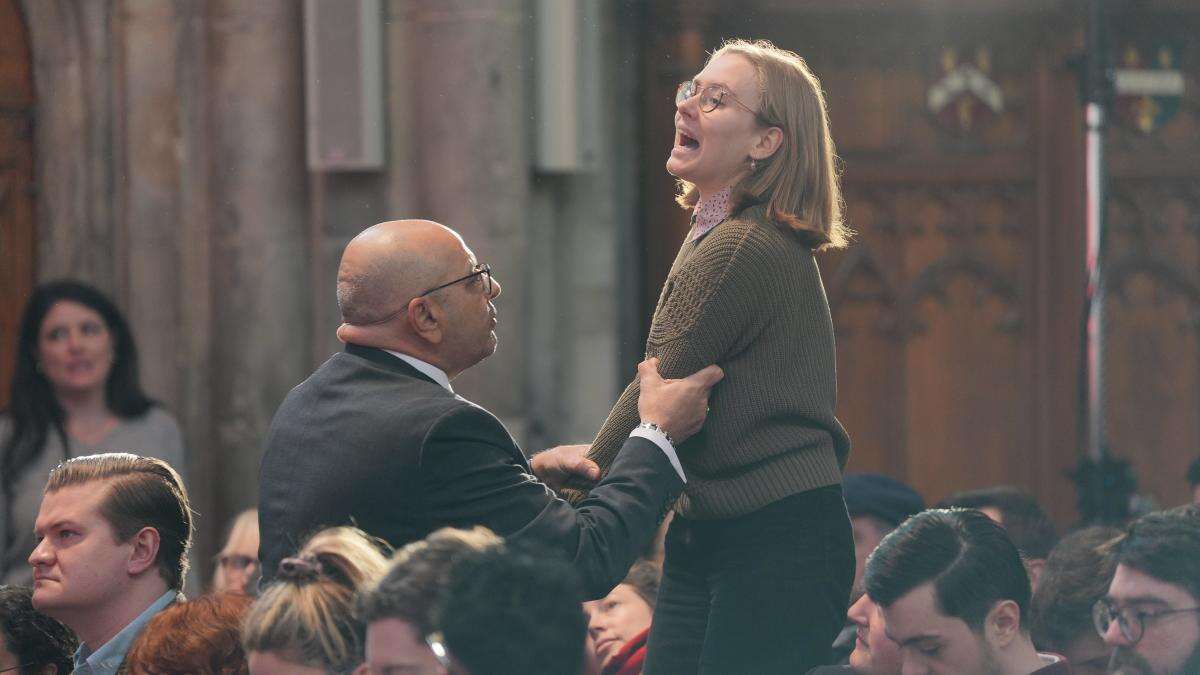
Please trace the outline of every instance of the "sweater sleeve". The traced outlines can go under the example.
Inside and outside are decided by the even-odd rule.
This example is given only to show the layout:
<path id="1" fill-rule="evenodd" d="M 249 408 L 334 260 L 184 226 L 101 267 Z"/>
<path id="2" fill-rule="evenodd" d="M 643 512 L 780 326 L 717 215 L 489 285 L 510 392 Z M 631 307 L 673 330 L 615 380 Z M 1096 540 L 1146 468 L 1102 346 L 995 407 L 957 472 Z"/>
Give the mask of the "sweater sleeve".
<path id="1" fill-rule="evenodd" d="M 753 340 L 771 311 L 765 304 L 771 301 L 769 271 L 773 265 L 772 244 L 752 223 L 735 220 L 726 223 L 711 235 L 666 283 L 653 319 L 646 347 L 646 357 L 658 357 L 660 373 L 665 378 L 685 377 L 713 363 L 720 364 Z M 635 378 L 625 389 L 599 431 L 588 454 L 605 476 L 625 440 L 639 422 L 638 406 L 639 384 Z M 585 483 L 575 482 L 562 492 L 573 501 L 582 498 L 587 487 Z M 681 460 L 685 458 L 688 442 L 679 447 Z"/>

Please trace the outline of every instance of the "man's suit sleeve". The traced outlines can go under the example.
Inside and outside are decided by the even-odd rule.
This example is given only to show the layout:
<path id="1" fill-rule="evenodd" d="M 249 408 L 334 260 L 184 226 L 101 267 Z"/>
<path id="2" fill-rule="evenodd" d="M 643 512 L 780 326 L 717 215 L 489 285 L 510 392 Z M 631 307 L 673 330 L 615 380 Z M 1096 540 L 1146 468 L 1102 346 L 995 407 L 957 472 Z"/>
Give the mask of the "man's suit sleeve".
<path id="1" fill-rule="evenodd" d="M 662 450 L 646 438 L 630 437 L 606 478 L 576 508 L 556 497 L 552 490 L 532 476 L 523 455 L 498 420 L 480 408 L 466 404 L 443 415 L 432 427 L 422 447 L 421 469 L 426 517 L 432 527 L 482 525 L 511 540 L 533 541 L 565 554 L 579 572 L 589 598 L 601 598 L 621 581 L 681 491 L 684 485 Z"/>

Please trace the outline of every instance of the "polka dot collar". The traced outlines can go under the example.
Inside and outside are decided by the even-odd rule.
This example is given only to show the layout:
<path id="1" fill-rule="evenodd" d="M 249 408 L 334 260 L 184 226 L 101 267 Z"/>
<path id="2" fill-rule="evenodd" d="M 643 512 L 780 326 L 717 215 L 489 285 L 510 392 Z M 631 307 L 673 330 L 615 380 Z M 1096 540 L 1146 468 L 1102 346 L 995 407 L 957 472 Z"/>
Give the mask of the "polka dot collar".
<path id="1" fill-rule="evenodd" d="M 687 241 L 695 241 L 711 230 L 730 215 L 731 203 L 731 187 L 726 187 L 708 198 L 701 199 L 694 209 L 692 219 L 692 229 Z"/>

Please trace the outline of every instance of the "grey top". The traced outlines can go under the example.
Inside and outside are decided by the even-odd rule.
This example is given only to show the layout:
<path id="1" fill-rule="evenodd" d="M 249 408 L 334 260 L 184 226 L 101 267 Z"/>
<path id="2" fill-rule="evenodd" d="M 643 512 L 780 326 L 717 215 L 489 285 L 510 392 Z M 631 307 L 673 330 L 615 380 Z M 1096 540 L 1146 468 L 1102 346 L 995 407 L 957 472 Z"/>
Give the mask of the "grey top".
<path id="1" fill-rule="evenodd" d="M 181 593 L 173 589 L 168 591 L 148 607 L 114 637 L 93 652 L 86 644 L 80 643 L 74 655 L 74 666 L 73 675 L 117 675 L 132 644 L 153 617 L 173 603 L 185 601 Z"/>
<path id="2" fill-rule="evenodd" d="M 0 501 L 0 535 L 8 531 L 11 518 L 12 546 L 6 548 L 4 538 L 0 536 L 0 583 L 26 585 L 32 581 L 32 570 L 26 560 L 36 544 L 32 530 L 49 472 L 69 455 L 63 449 L 60 435 L 50 429 L 40 456 L 27 466 L 15 482 L 10 511 L 3 509 L 4 501 Z M 110 433 L 98 443 L 86 445 L 70 438 L 70 457 L 100 452 L 127 452 L 164 459 L 185 478 L 185 451 L 180 430 L 173 417 L 160 407 L 155 406 L 140 417 L 120 420 Z M 11 431 L 11 419 L 6 415 L 0 415 L 0 446 L 8 441 Z"/>

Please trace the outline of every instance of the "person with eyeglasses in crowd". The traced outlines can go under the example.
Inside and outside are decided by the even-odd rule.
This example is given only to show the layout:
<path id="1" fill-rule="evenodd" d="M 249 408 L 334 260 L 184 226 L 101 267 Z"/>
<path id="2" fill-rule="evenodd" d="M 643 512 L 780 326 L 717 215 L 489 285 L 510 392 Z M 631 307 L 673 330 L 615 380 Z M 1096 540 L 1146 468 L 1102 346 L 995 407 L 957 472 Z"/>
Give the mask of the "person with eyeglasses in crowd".
<path id="1" fill-rule="evenodd" d="M 212 592 L 219 593 L 255 594 L 260 573 L 258 561 L 258 551 L 260 543 L 257 509 L 247 509 L 238 514 L 232 522 L 224 545 L 217 557 L 212 583 Z"/>
<path id="2" fill-rule="evenodd" d="M 485 550 L 503 545 L 503 540 L 484 527 L 476 527 L 471 530 L 444 528 L 419 541 L 408 544 L 394 554 L 384 575 L 360 591 L 356 600 L 357 616 L 367 625 L 364 666 L 357 675 L 390 675 L 394 673 L 409 675 L 449 675 L 449 662 L 443 646 L 432 637 L 438 630 L 435 611 L 446 589 L 455 565 Z"/>
<path id="3" fill-rule="evenodd" d="M 338 272 L 337 297 L 343 321 L 337 335 L 347 346 L 288 394 L 270 425 L 260 471 L 260 555 L 265 575 L 272 575 L 299 538 L 314 528 L 352 523 L 398 548 L 443 527 L 481 525 L 510 540 L 534 540 L 574 563 L 591 598 L 603 596 L 617 584 L 652 537 L 685 482 L 670 437 L 680 442 L 694 434 L 705 421 L 709 389 L 722 376 L 715 365 L 680 379 L 663 380 L 650 360 L 638 368 L 645 387 L 638 406 L 643 428 L 626 432 L 620 460 L 588 500 L 573 508 L 533 475 L 549 480 L 590 464 L 580 456 L 566 459 L 554 453 L 528 460 L 501 422 L 488 411 L 457 394 L 451 383 L 457 376 L 494 353 L 498 346 L 496 300 L 503 290 L 488 265 L 479 261 L 458 232 L 426 219 L 382 222 L 361 232 L 346 246 Z"/>
<path id="4" fill-rule="evenodd" d="M 73 654 L 78 645 L 76 636 L 65 625 L 35 610 L 31 602 L 32 590 L 27 586 L 0 586 L 0 673 L 8 673 L 12 675 L 65 675 L 73 669 Z"/>
<path id="5" fill-rule="evenodd" d="M 1116 567 L 1107 594 L 1094 607 L 1095 626 L 1107 645 L 1114 649 L 1110 671 L 1124 675 L 1194 675 L 1200 672 L 1200 506 L 1189 505 L 1144 516 L 1129 525 L 1124 534 L 1111 548 Z"/>
<path id="6" fill-rule="evenodd" d="M 713 390 L 710 416 L 702 432 L 679 447 L 687 482 L 667 534 L 663 579 L 649 637 L 645 671 L 649 675 L 681 673 L 802 673 L 831 660 L 831 646 L 844 623 L 855 569 L 854 543 L 840 485 L 850 446 L 849 435 L 834 415 L 836 396 L 834 332 L 827 299 L 814 254 L 847 243 L 835 153 L 821 84 L 801 56 L 763 41 L 732 40 L 717 48 L 699 74 L 679 86 L 674 107 L 675 136 L 665 169 L 679 180 L 678 204 L 691 211 L 691 224 L 659 297 L 646 344 L 646 356 L 658 358 L 665 377 L 678 377 L 713 362 L 725 370 L 725 379 Z M 618 400 L 587 454 L 605 471 L 621 460 L 621 440 L 639 424 L 636 403 L 641 386 L 633 381 Z M 571 499 L 580 498 L 589 486 L 583 481 L 572 483 Z"/>

